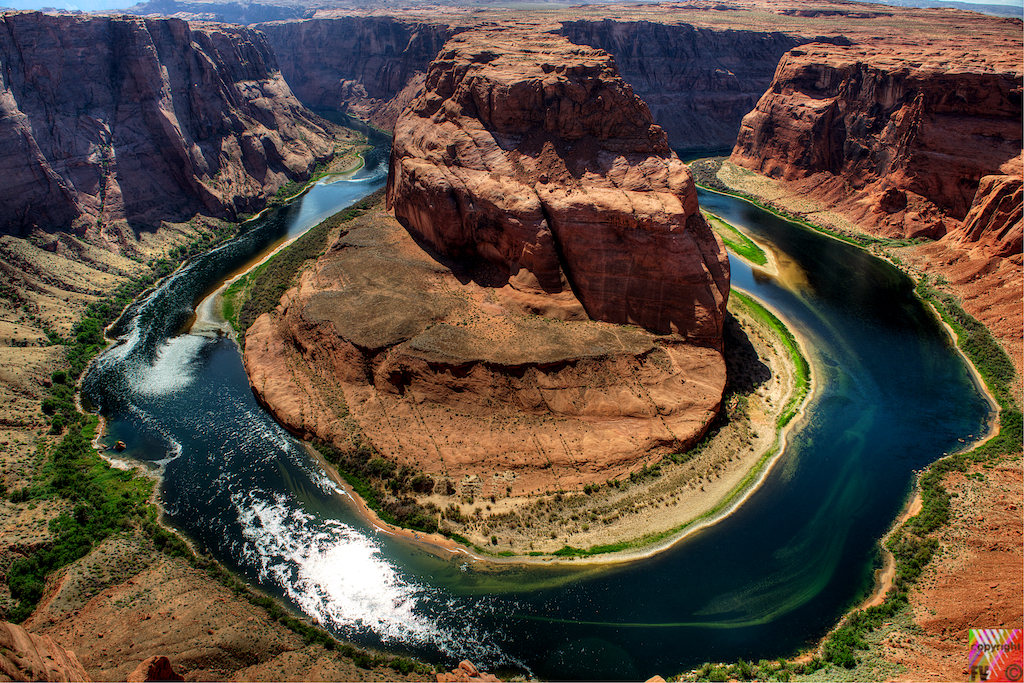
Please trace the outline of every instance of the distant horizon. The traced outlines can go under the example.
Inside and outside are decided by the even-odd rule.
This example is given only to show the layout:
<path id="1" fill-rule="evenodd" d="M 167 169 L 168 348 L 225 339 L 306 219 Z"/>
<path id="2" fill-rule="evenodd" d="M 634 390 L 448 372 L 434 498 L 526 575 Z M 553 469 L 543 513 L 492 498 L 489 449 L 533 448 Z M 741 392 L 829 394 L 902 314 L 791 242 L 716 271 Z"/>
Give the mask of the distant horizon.
<path id="1" fill-rule="evenodd" d="M 86 12 L 130 8 L 146 0 L 0 0 L 0 8 L 20 10 L 40 10 L 47 8 L 71 11 L 81 11 Z M 961 2 L 982 5 L 995 5 L 1013 7 L 1024 7 L 1024 0 L 955 0 Z M 863 0 L 876 4 L 894 4 L 883 0 Z M 603 0 L 614 5 L 617 0 Z M 600 0 L 590 4 L 599 4 Z M 934 0 L 939 3 L 945 0 Z M 648 0 L 653 2 L 658 0 Z"/>

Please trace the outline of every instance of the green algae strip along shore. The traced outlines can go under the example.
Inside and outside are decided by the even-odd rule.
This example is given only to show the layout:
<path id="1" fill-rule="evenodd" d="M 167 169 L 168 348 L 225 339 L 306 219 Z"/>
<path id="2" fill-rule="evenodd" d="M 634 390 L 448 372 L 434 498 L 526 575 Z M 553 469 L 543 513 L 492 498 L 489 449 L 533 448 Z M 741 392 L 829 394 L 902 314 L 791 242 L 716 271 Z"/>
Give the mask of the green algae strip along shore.
<path id="1" fill-rule="evenodd" d="M 763 267 L 767 266 L 771 269 L 777 271 L 773 263 L 769 267 L 769 256 L 765 249 L 738 228 L 713 213 L 702 209 L 702 213 L 712 228 L 723 241 L 728 250 L 754 267 Z"/>
<path id="2" fill-rule="evenodd" d="M 711 508 L 698 516 L 671 529 L 646 535 L 634 540 L 583 549 L 567 547 L 553 554 L 559 557 L 591 558 L 601 556 L 600 561 L 616 562 L 644 558 L 667 549 L 690 534 L 722 520 L 735 510 L 759 487 L 774 464 L 783 453 L 789 428 L 793 423 L 793 419 L 803 412 L 813 394 L 813 377 L 801 342 L 773 311 L 750 294 L 734 287 L 731 293 L 747 311 L 750 316 L 756 318 L 772 330 L 781 346 L 785 349 L 793 368 L 792 383 L 789 396 L 776 421 L 775 439 L 741 480 Z"/>

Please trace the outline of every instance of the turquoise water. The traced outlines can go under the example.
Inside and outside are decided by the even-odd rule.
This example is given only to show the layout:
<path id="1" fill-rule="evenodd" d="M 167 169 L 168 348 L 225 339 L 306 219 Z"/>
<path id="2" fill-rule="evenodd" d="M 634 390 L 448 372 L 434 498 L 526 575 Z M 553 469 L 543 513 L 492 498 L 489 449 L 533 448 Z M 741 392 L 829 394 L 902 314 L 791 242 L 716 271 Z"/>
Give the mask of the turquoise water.
<path id="1" fill-rule="evenodd" d="M 119 330 L 122 342 L 96 361 L 83 386 L 86 394 L 109 418 L 107 440 L 129 443 L 127 455 L 162 469 L 161 499 L 171 522 L 229 566 L 343 638 L 451 664 L 466 657 L 483 666 L 517 668 L 547 679 L 644 679 L 656 673 L 668 675 L 703 662 L 784 657 L 822 636 L 848 606 L 870 589 L 877 544 L 909 493 L 914 471 L 982 432 L 990 411 L 943 331 L 913 296 L 911 283 L 898 270 L 848 245 L 789 224 L 734 198 L 702 192 L 701 204 L 768 243 L 789 264 L 781 281 L 732 261 L 733 283 L 771 304 L 805 340 L 818 387 L 805 419 L 795 424 L 787 449 L 763 484 L 736 513 L 652 558 L 614 567 L 495 567 L 458 554 L 442 557 L 367 527 L 315 460 L 254 402 L 234 342 L 178 333 L 201 294 L 267 243 L 312 226 L 311 218 L 336 211 L 382 184 L 387 149 L 381 148 L 357 179 L 318 187 L 235 242 L 197 259 L 129 311 Z"/>

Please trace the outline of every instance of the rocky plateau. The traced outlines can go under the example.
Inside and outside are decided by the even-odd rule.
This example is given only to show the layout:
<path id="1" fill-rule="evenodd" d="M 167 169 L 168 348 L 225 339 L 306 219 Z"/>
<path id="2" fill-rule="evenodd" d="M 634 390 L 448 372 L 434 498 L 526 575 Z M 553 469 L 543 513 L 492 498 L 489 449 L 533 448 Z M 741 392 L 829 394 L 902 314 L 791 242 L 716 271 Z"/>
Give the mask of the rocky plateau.
<path id="1" fill-rule="evenodd" d="M 230 219 L 258 208 L 288 179 L 301 179 L 334 148 L 324 122 L 302 110 L 299 103 L 341 109 L 393 130 L 402 112 L 424 92 L 431 65 L 449 39 L 483 27 L 527 32 L 546 45 L 561 35 L 588 56 L 578 72 L 540 71 L 515 96 L 550 78 L 565 78 L 567 116 L 551 126 L 589 126 L 572 79 L 602 75 L 612 65 L 591 48 L 609 52 L 622 79 L 649 106 L 639 123 L 660 125 L 673 149 L 731 148 L 748 112 L 734 161 L 775 177 L 773 203 L 816 221 L 833 214 L 883 237 L 921 236 L 926 241 L 897 251 L 917 272 L 944 277 L 966 309 L 994 330 L 1021 372 L 1021 22 L 964 12 L 810 0 L 740 0 L 621 6 L 563 6 L 527 12 L 425 5 L 337 9 L 340 4 L 155 2 L 140 11 L 178 14 L 177 20 L 6 13 L 0 37 L 0 166 L 3 170 L 0 276 L 2 481 L 10 492 L 36 481 L 47 425 L 38 407 L 51 372 L 64 366 L 61 346 L 47 346 L 47 329 L 66 334 L 85 305 L 144 272 L 142 262 L 179 246 L 210 226 L 161 223 L 201 213 Z M 498 208 L 503 186 L 534 190 L 553 167 L 586 192 L 613 189 L 584 183 L 616 149 L 553 136 L 534 158 L 504 148 L 531 111 L 494 119 L 491 99 L 506 94 L 501 78 L 481 77 L 498 42 L 477 49 L 483 60 L 443 65 L 431 93 L 439 107 L 407 129 L 420 137 L 401 154 L 451 187 L 420 183 L 420 199 L 405 201 L 410 232 L 379 212 L 355 222 L 250 333 L 245 356 L 253 383 L 269 406 L 298 432 L 350 446 L 363 433 L 386 454 L 446 473 L 468 494 L 539 492 L 622 476 L 700 432 L 726 381 L 713 337 L 694 347 L 682 335 L 702 336 L 700 324 L 668 335 L 593 320 L 554 230 L 528 230 L 520 213 L 510 225 L 457 222 L 478 243 L 425 238 L 422 198 L 465 203 L 477 186 L 450 170 L 455 164 L 496 176 L 487 194 Z M 48 581 L 47 601 L 25 625 L 31 634 L 8 628 L 3 674 L 27 678 L 25 649 L 44 654 L 30 671 L 55 679 L 123 680 L 156 653 L 191 680 L 415 680 L 417 675 L 360 668 L 341 655 L 310 645 L 210 577 L 135 537 L 133 550 L 111 540 Z M 951 547 L 913 598 L 914 624 L 882 645 L 909 681 L 962 675 L 962 633 L 975 624 L 1020 626 L 1020 461 L 970 477 L 953 476 L 955 520 L 942 541 Z M 63 510 L 64 500 L 18 503 L 0 500 L 4 564 L 51 541 L 47 523 Z M 656 137 L 629 141 L 652 145 L 657 185 L 675 166 Z M 463 137 L 451 149 L 428 128 L 438 114 L 438 125 Z M 490 121 L 490 128 L 446 115 L 461 108 Z M 79 654 L 86 674 L 77 670 L 50 637 Z M 200 22 L 213 19 L 259 24 L 258 31 Z M 488 154 L 474 154 L 466 143 L 489 139 Z M 59 246 L 38 237 L 63 228 Z M 541 242 L 550 255 L 530 261 Z M 632 103 L 622 87 L 615 102 Z"/>
<path id="2" fill-rule="evenodd" d="M 300 433 L 347 447 L 351 435 L 343 417 L 351 417 L 377 450 L 403 464 L 465 482 L 482 495 L 531 494 L 554 488 L 574 489 L 634 471 L 653 458 L 695 442 L 718 411 L 726 380 L 721 338 L 728 290 L 728 265 L 723 247 L 699 214 L 693 180 L 642 103 L 618 75 L 608 54 L 552 35 L 539 40 L 516 31 L 463 32 L 449 40 L 427 73 L 425 89 L 398 120 L 387 194 L 395 215 L 353 225 L 284 298 L 277 312 L 260 317 L 245 336 L 245 363 L 255 392 L 283 422 Z"/>

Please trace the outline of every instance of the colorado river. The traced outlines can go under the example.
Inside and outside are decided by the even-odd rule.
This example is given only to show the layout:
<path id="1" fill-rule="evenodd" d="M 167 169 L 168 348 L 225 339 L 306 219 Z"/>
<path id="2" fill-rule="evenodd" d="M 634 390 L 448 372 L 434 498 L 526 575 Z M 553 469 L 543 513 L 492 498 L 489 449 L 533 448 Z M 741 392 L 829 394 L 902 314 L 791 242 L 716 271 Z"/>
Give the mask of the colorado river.
<path id="1" fill-rule="evenodd" d="M 382 185 L 386 169 L 386 150 L 378 147 L 354 178 L 319 184 L 292 205 L 269 215 L 234 241 L 197 258 L 128 310 L 117 333 L 121 342 L 95 361 L 82 390 L 108 417 L 107 444 L 123 439 L 130 446 L 125 455 L 162 470 L 161 500 L 171 522 L 232 569 L 346 640 L 450 663 L 465 657 L 487 668 L 512 667 L 549 679 L 645 678 L 657 672 L 667 676 L 703 662 L 784 657 L 822 636 L 844 610 L 870 590 L 878 540 L 897 514 L 910 489 L 915 471 L 984 432 L 990 409 L 940 326 L 913 295 L 911 282 L 896 269 L 848 245 L 794 226 L 734 198 L 702 192 L 700 204 L 773 246 L 782 268 L 779 279 L 755 272 L 734 258 L 732 282 L 772 305 L 805 340 L 818 385 L 806 418 L 795 425 L 784 454 L 761 486 L 737 512 L 650 559 L 608 567 L 493 567 L 458 554 L 442 557 L 370 527 L 307 451 L 257 405 L 250 391 L 235 342 L 221 338 L 180 333 L 201 296 L 275 240 L 300 232 Z"/>

